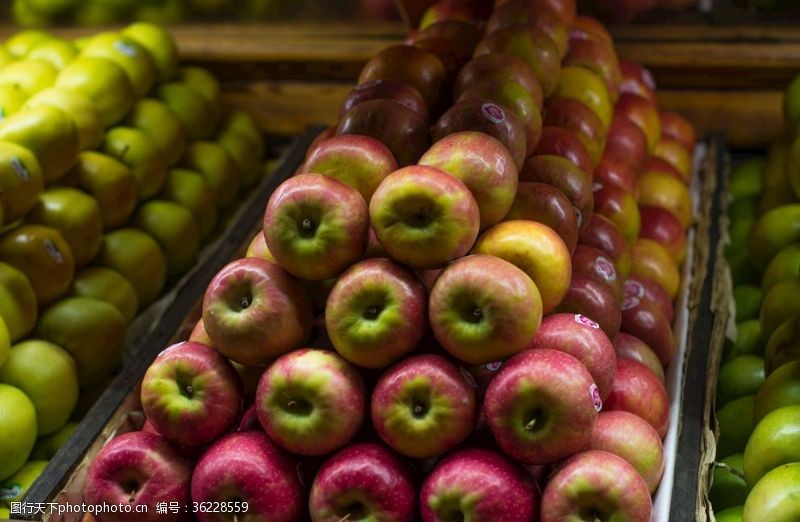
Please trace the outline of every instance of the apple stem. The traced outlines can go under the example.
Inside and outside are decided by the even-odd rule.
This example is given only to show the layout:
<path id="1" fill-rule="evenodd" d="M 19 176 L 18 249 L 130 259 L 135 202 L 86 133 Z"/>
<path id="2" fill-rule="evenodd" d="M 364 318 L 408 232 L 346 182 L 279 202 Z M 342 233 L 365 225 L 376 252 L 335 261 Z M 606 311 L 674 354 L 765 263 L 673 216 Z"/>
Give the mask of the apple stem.
<path id="1" fill-rule="evenodd" d="M 479 308 L 475 308 L 472 313 L 473 316 L 477 318 L 481 318 L 483 314 L 482 315 L 482 310 Z"/>
<path id="2" fill-rule="evenodd" d="M 240 301 L 240 307 L 243 309 L 245 309 L 249 307 L 250 306 L 250 302 L 249 298 L 245 296 L 246 297 L 242 297 Z"/>
<path id="3" fill-rule="evenodd" d="M 312 221 L 308 218 L 304 218 L 301 223 L 301 227 L 306 231 L 311 230 L 312 226 Z"/>
<path id="4" fill-rule="evenodd" d="M 537 418 L 534 418 L 529 421 L 525 426 L 525 430 L 528 431 L 534 431 L 537 422 Z"/>

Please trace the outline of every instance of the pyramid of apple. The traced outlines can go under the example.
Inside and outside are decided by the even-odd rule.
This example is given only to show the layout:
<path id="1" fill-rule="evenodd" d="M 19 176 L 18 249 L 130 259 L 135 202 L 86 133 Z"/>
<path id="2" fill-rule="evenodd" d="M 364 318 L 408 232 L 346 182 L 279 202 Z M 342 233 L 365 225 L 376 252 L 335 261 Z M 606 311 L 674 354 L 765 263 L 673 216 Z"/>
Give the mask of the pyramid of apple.
<path id="1" fill-rule="evenodd" d="M 103 33 L 73 43 L 39 31 L 23 31 L 0 46 L 0 481 L 17 471 L 31 453 L 37 436 L 54 436 L 63 441 L 74 427 L 69 417 L 80 417 L 107 385 L 110 375 L 120 362 L 127 327 L 139 311 L 158 299 L 168 280 L 176 278 L 195 263 L 199 246 L 214 233 L 219 214 L 234 205 L 237 192 L 259 179 L 263 139 L 248 115 L 238 112 L 222 115 L 217 80 L 199 67 L 177 67 L 176 47 L 169 34 L 155 26 L 137 23 L 118 33 Z M 34 452 L 38 460 L 53 453 Z"/>
<path id="2" fill-rule="evenodd" d="M 187 341 L 165 348 L 146 372 L 139 395 L 147 421 L 141 431 L 123 434 L 106 445 L 92 461 L 84 491 L 88 502 L 216 505 L 256 520 L 528 521 L 599 520 L 649 521 L 664 465 L 662 442 L 668 427 L 669 405 L 663 377 L 675 351 L 671 327 L 691 213 L 688 188 L 694 137 L 692 127 L 676 114 L 658 111 L 650 75 L 638 65 L 617 60 L 610 35 L 594 20 L 576 15 L 574 4 L 565 0 L 511 0 L 486 13 L 467 2 L 444 1 L 433 5 L 405 44 L 388 47 L 371 59 L 342 105 L 340 122 L 314 141 L 299 172 L 279 186 L 267 202 L 262 230 L 253 238 L 246 257 L 227 264 L 207 286 L 199 322 Z M 147 464 L 148 479 L 129 480 Z M 197 511 L 199 520 L 218 520 L 217 515 Z"/>

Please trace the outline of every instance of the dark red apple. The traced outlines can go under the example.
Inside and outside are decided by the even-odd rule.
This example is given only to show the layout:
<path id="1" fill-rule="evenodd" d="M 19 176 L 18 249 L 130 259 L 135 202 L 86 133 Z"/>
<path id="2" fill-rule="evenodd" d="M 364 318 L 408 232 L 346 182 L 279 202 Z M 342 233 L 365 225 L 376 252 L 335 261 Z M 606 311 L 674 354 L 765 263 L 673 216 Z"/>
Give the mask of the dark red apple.
<path id="1" fill-rule="evenodd" d="M 518 185 L 515 199 L 505 218 L 509 220 L 526 220 L 540 222 L 555 230 L 562 239 L 571 253 L 575 250 L 578 239 L 578 230 L 577 215 L 571 202 L 564 193 L 553 185 L 537 182 L 523 182 Z"/>
<path id="2" fill-rule="evenodd" d="M 440 90 L 445 80 L 446 72 L 442 63 L 435 55 L 427 51 L 408 45 L 395 45 L 386 48 L 379 52 L 364 66 L 359 77 L 358 84 L 372 80 L 379 79 L 387 79 L 403 81 L 416 88 L 426 101 L 430 108 L 440 95 Z"/>
<path id="3" fill-rule="evenodd" d="M 664 385 L 665 381 L 665 375 L 663 367 L 658 357 L 653 350 L 642 341 L 633 335 L 620 332 L 614 340 L 614 346 L 617 358 L 624 358 L 633 360 L 642 364 L 652 371 Z"/>
<path id="4" fill-rule="evenodd" d="M 588 152 L 593 164 L 596 164 L 603 152 L 606 140 L 606 130 L 602 122 L 593 110 L 577 99 L 565 97 L 550 97 L 544 104 L 543 125 L 550 127 L 559 127 L 571 132 L 579 138 Z"/>
<path id="5" fill-rule="evenodd" d="M 641 219 L 641 225 L 639 237 L 650 239 L 659 243 L 667 249 L 671 256 L 678 264 L 682 263 L 685 257 L 687 249 L 687 240 L 684 232 L 683 227 L 677 217 L 671 212 L 663 208 L 654 206 L 644 206 L 639 208 Z"/>
<path id="6" fill-rule="evenodd" d="M 625 118 L 636 124 L 645 136 L 647 143 L 648 151 L 652 153 L 661 138 L 661 132 L 659 115 L 657 106 L 655 102 L 641 96 L 635 94 L 623 92 L 617 102 L 614 108 L 614 115 Z"/>
<path id="7" fill-rule="evenodd" d="M 690 122 L 680 114 L 671 111 L 661 110 L 660 116 L 662 132 L 662 136 L 677 140 L 685 147 L 688 152 L 693 153 L 696 141 L 696 134 L 694 128 Z"/>
<path id="8" fill-rule="evenodd" d="M 656 83 L 650 71 L 639 64 L 628 60 L 619 60 L 620 68 L 622 75 L 622 82 L 620 86 L 621 93 L 629 93 L 644 97 L 654 103 L 656 102 L 655 95 Z"/>
<path id="9" fill-rule="evenodd" d="M 535 155 L 552 155 L 564 157 L 570 161 L 590 176 L 592 172 L 592 160 L 587 150 L 580 140 L 570 131 L 559 127 L 544 127 L 541 131 L 541 137 L 533 153 Z"/>
<path id="10" fill-rule="evenodd" d="M 635 197 L 623 189 L 613 185 L 607 185 L 596 183 L 594 195 L 594 211 L 606 217 L 616 224 L 626 241 L 631 245 L 637 240 L 641 226 L 641 221 L 639 210 Z"/>
<path id="11" fill-rule="evenodd" d="M 572 65 L 584 67 L 591 70 L 600 76 L 606 85 L 611 102 L 615 102 L 619 97 L 622 78 L 618 59 L 613 47 L 597 40 L 576 38 L 569 41 L 569 49 L 561 64 L 565 66 Z"/>
<path id="12" fill-rule="evenodd" d="M 604 405 L 604 411 L 627 411 L 636 415 L 647 421 L 658 433 L 662 440 L 666 434 L 669 424 L 669 400 L 664 386 L 654 374 L 644 365 L 630 359 L 622 358 L 617 361 L 617 371 L 615 380 L 610 394 Z"/>
<path id="13" fill-rule="evenodd" d="M 613 38 L 604 25 L 596 19 L 588 16 L 581 15 L 576 17 L 570 28 L 569 40 L 590 39 L 605 43 L 610 47 L 614 46 Z"/>
<path id="14" fill-rule="evenodd" d="M 529 66 L 522 59 L 506 54 L 487 54 L 474 58 L 464 66 L 457 76 L 454 88 L 456 97 L 470 88 L 477 83 L 482 82 L 489 78 L 500 83 L 511 81 L 520 84 L 533 98 L 537 102 L 537 106 L 542 107 L 543 97 L 541 84 Z"/>
<path id="15" fill-rule="evenodd" d="M 578 273 L 573 275 L 571 283 L 566 295 L 557 309 L 558 312 L 568 312 L 581 314 L 597 322 L 610 339 L 614 339 L 620 330 L 621 318 L 620 305 L 609 287 L 591 275 Z"/>
<path id="16" fill-rule="evenodd" d="M 579 243 L 572 255 L 572 261 L 573 273 L 582 273 L 590 275 L 596 278 L 607 285 L 612 291 L 617 301 L 621 303 L 623 298 L 623 283 L 622 278 L 618 275 L 613 262 L 604 252 L 594 247 Z"/>
<path id="17" fill-rule="evenodd" d="M 423 119 L 428 120 L 428 111 L 426 102 L 417 89 L 403 81 L 387 79 L 376 79 L 358 85 L 349 92 L 342 103 L 340 111 L 340 119 L 352 108 L 362 102 L 375 99 L 388 99 L 401 104 L 418 113 Z"/>
<path id="18" fill-rule="evenodd" d="M 636 195 L 637 179 L 636 172 L 627 164 L 606 153 L 600 160 L 594 168 L 593 180 L 604 185 L 613 185 L 621 188 L 633 195 Z"/>
<path id="19" fill-rule="evenodd" d="M 452 86 L 456 76 L 460 70 L 472 57 L 472 50 L 465 47 L 463 42 L 451 37 L 436 36 L 438 37 L 428 36 L 430 37 L 421 37 L 416 39 L 413 46 L 431 53 L 438 58 L 444 67 L 445 71 L 445 79 L 441 87 L 440 96 L 434 109 L 438 109 L 441 105 L 449 105 L 451 102 L 449 94 L 452 90 Z"/>
<path id="20" fill-rule="evenodd" d="M 630 275 L 626 280 L 624 286 L 625 295 L 637 297 L 637 298 L 650 301 L 656 305 L 663 311 L 671 325 L 674 318 L 674 308 L 669 296 L 663 288 L 655 281 L 647 277 L 640 275 Z"/>
<path id="21" fill-rule="evenodd" d="M 443 20 L 428 26 L 416 34 L 409 43 L 413 44 L 415 41 L 428 38 L 443 38 L 452 39 L 461 42 L 462 48 L 471 54 L 477 44 L 483 36 L 483 28 L 481 24 L 474 21 L 452 20 Z"/>
<path id="22" fill-rule="evenodd" d="M 679 170 L 674 166 L 661 157 L 651 156 L 646 163 L 641 172 L 642 173 L 656 172 L 666 174 L 684 183 L 684 179 Z"/>
<path id="23" fill-rule="evenodd" d="M 647 161 L 649 153 L 648 150 L 647 140 L 644 134 L 636 124 L 623 117 L 614 117 L 608 131 L 605 144 L 605 155 L 613 158 L 628 165 L 637 174 L 641 172 Z"/>
<path id="24" fill-rule="evenodd" d="M 591 179 L 587 174 L 568 160 L 558 156 L 548 155 L 528 157 L 520 173 L 519 178 L 521 182 L 538 182 L 550 184 L 563 192 L 570 200 L 577 212 L 577 218 L 579 230 L 585 227 L 588 223 L 588 218 L 592 212 L 594 204 L 594 200 L 592 192 Z"/>
<path id="25" fill-rule="evenodd" d="M 543 31 L 554 41 L 559 51 L 560 56 L 564 56 L 567 50 L 568 42 L 568 26 L 552 11 L 538 8 L 528 0 L 510 0 L 494 10 L 486 25 L 486 34 L 504 30 L 518 24 L 530 25 Z"/>
<path id="26" fill-rule="evenodd" d="M 665 314 L 658 306 L 651 301 L 633 296 L 627 296 L 622 307 L 622 321 L 621 325 L 622 331 L 631 334 L 640 339 L 653 349 L 664 367 L 668 365 L 674 355 L 675 347 L 672 330 Z"/>
<path id="27" fill-rule="evenodd" d="M 599 214 L 593 213 L 590 218 L 588 226 L 582 231 L 578 239 L 580 243 L 597 248 L 611 258 L 614 263 L 618 273 L 622 278 L 626 278 L 630 269 L 631 258 L 630 255 L 630 248 L 616 225 L 607 218 Z"/>

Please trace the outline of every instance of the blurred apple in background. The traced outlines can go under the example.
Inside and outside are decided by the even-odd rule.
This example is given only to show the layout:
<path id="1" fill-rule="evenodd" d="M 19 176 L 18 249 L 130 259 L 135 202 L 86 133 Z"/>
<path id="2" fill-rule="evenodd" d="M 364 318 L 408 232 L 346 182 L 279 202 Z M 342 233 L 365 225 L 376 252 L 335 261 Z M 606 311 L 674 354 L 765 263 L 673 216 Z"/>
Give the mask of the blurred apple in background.
<path id="1" fill-rule="evenodd" d="M 657 107 L 655 102 L 641 96 L 623 91 L 614 108 L 614 116 L 627 119 L 639 127 L 647 140 L 648 150 L 652 153 L 661 138 L 661 130 Z"/>
<path id="2" fill-rule="evenodd" d="M 170 34 L 161 26 L 148 23 L 140 22 L 131 24 L 121 31 L 122 34 L 136 41 L 148 51 L 155 67 L 158 80 L 163 81 L 173 76 L 177 68 L 177 51 L 175 43 Z"/>
<path id="3" fill-rule="evenodd" d="M 648 278 L 658 283 L 672 300 L 676 298 L 680 289 L 681 276 L 677 266 L 667 250 L 659 243 L 653 240 L 640 238 L 634 244 L 631 251 L 631 274 Z"/>
<path id="4" fill-rule="evenodd" d="M 0 480 L 4 480 L 12 475 L 24 465 L 35 443 L 37 430 L 36 410 L 33 404 L 24 392 L 13 386 L 0 383 L 0 421 L 4 427 L 5 436 L 0 442 Z"/>
<path id="5" fill-rule="evenodd" d="M 612 221 L 618 228 L 628 243 L 632 245 L 639 235 L 641 224 L 641 219 L 635 196 L 620 187 L 609 184 L 602 185 L 598 183 L 594 187 L 594 211 Z"/>
<path id="6" fill-rule="evenodd" d="M 654 206 L 666 209 L 674 214 L 685 229 L 692 223 L 693 215 L 691 195 L 685 185 L 670 175 L 656 172 L 646 172 L 639 177 L 638 194 L 638 203 L 642 206 Z"/>
<path id="7" fill-rule="evenodd" d="M 513 82 L 522 86 L 533 98 L 537 102 L 537 106 L 541 107 L 543 102 L 543 96 L 541 84 L 532 70 L 525 61 L 513 55 L 492 53 L 478 56 L 474 58 L 463 67 L 456 78 L 454 89 L 455 97 L 468 90 L 476 83 L 484 81 L 488 78 L 492 78 L 499 83 Z"/>
<path id="8" fill-rule="evenodd" d="M 609 128 L 606 140 L 605 155 L 626 164 L 637 173 L 641 172 L 647 162 L 649 153 L 646 136 L 636 124 L 624 117 L 615 115 Z"/>
<path id="9" fill-rule="evenodd" d="M 580 140 L 567 130 L 557 127 L 544 127 L 540 138 L 534 151 L 533 155 L 552 155 L 564 157 L 589 175 L 591 175 L 593 168 L 593 163 L 586 148 Z"/>
<path id="10" fill-rule="evenodd" d="M 155 69 L 149 54 L 137 41 L 120 33 L 104 32 L 91 37 L 81 49 L 81 57 L 87 57 L 104 58 L 112 61 L 124 71 L 137 97 L 144 96 L 152 87 L 155 77 Z"/>
<path id="11" fill-rule="evenodd" d="M 631 259 L 629 246 L 626 242 L 619 229 L 612 221 L 600 214 L 591 214 L 588 225 L 581 233 L 578 240 L 581 244 L 591 246 L 598 249 L 611 258 L 621 279 L 625 279 L 628 275 L 630 268 Z"/>
<path id="12" fill-rule="evenodd" d="M 359 85 L 372 80 L 396 80 L 405 82 L 417 89 L 430 108 L 441 94 L 440 90 L 445 78 L 445 68 L 439 59 L 434 54 L 412 46 L 404 45 L 395 45 L 383 49 L 370 59 L 361 71 L 358 81 Z"/>
<path id="13" fill-rule="evenodd" d="M 215 142 L 207 141 L 194 141 L 187 146 L 180 164 L 183 167 L 198 172 L 204 177 L 216 194 L 218 207 L 222 208 L 228 206 L 233 202 L 239 187 L 239 181 L 240 173 L 232 159 L 224 149 Z"/>
<path id="14" fill-rule="evenodd" d="M 617 357 L 622 358 L 631 359 L 644 365 L 655 374 L 664 385 L 665 382 L 665 376 L 663 367 L 658 357 L 653 350 L 642 341 L 636 337 L 621 331 L 614 340 L 614 346 Z"/>
<path id="15" fill-rule="evenodd" d="M 214 128 L 213 111 L 209 102 L 199 93 L 184 82 L 174 81 L 160 85 L 156 90 L 156 94 L 159 99 L 164 102 L 183 124 L 188 134 L 191 139 L 203 139 L 209 137 L 212 133 Z"/>
<path id="16" fill-rule="evenodd" d="M 576 66 L 564 66 L 558 77 L 558 82 L 553 92 L 553 96 L 572 98 L 582 102 L 586 105 L 595 113 L 606 128 L 611 124 L 614 108 L 607 88 L 601 77 L 590 70 Z"/>
<path id="17" fill-rule="evenodd" d="M 603 152 L 606 142 L 607 131 L 599 117 L 587 106 L 577 99 L 565 97 L 552 97 L 544 102 L 544 108 L 543 125 L 548 126 L 559 127 L 571 132 L 580 139 L 589 154 L 592 163 L 596 164 Z"/>
<path id="18" fill-rule="evenodd" d="M 428 119 L 427 103 L 417 89 L 405 81 L 388 79 L 377 79 L 361 83 L 352 89 L 345 98 L 342 103 L 339 116 L 343 117 L 350 109 L 362 102 L 377 99 L 387 99 L 399 103 L 416 112 L 424 119 Z M 309 151 L 316 150 L 316 146 L 310 146 Z"/>

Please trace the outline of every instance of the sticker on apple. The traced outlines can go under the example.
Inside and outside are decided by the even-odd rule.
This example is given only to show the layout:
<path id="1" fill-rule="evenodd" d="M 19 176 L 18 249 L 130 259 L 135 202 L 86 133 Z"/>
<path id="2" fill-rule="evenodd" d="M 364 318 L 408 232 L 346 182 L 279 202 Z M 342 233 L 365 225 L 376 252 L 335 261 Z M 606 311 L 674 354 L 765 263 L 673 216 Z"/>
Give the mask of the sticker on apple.
<path id="1" fill-rule="evenodd" d="M 612 262 L 608 259 L 604 257 L 600 256 L 595 259 L 595 269 L 597 273 L 606 279 L 610 281 L 616 281 L 616 271 L 614 266 Z"/>
<path id="2" fill-rule="evenodd" d="M 624 291 L 626 296 L 630 295 L 631 296 L 638 297 L 639 299 L 644 298 L 646 293 L 643 285 L 639 281 L 631 280 L 627 280 L 624 284 Z"/>
<path id="3" fill-rule="evenodd" d="M 21 180 L 25 181 L 29 181 L 30 177 L 30 173 L 22 161 L 19 157 L 13 157 L 11 160 L 12 167 Z"/>
<path id="4" fill-rule="evenodd" d="M 116 40 L 113 45 L 116 50 L 125 56 L 130 58 L 134 58 L 138 56 L 137 49 L 128 43 L 122 40 Z"/>
<path id="5" fill-rule="evenodd" d="M 599 329 L 600 327 L 598 323 L 587 317 L 581 314 L 575 314 L 574 319 L 576 323 L 595 329 Z"/>
<path id="6" fill-rule="evenodd" d="M 637 296 L 627 295 L 623 301 L 622 307 L 622 311 L 626 311 L 639 305 L 640 304 L 640 300 Z"/>
<path id="7" fill-rule="evenodd" d="M 505 114 L 502 108 L 496 104 L 490 103 L 484 103 L 481 107 L 482 112 L 487 119 L 493 123 L 497 124 L 501 124 L 505 122 L 506 118 Z"/>
<path id="8" fill-rule="evenodd" d="M 64 256 L 53 242 L 53 241 L 47 238 L 44 242 L 44 246 L 47 253 L 55 262 L 60 264 L 64 262 Z"/>
<path id="9" fill-rule="evenodd" d="M 477 390 L 478 385 L 474 377 L 467 369 L 460 365 L 459 369 L 461 374 L 469 386 Z"/>
<path id="10" fill-rule="evenodd" d="M 490 371 L 493 372 L 497 372 L 502 366 L 503 362 L 501 361 L 496 361 L 485 364 L 485 368 Z"/>
<path id="11" fill-rule="evenodd" d="M 602 408 L 602 400 L 597 385 L 593 383 L 589 388 L 590 395 L 594 407 L 597 412 L 600 412 Z"/>
<path id="12" fill-rule="evenodd" d="M 17 483 L 10 483 L 0 488 L 0 500 L 5 502 L 13 499 L 19 496 L 23 489 L 21 485 Z"/>

